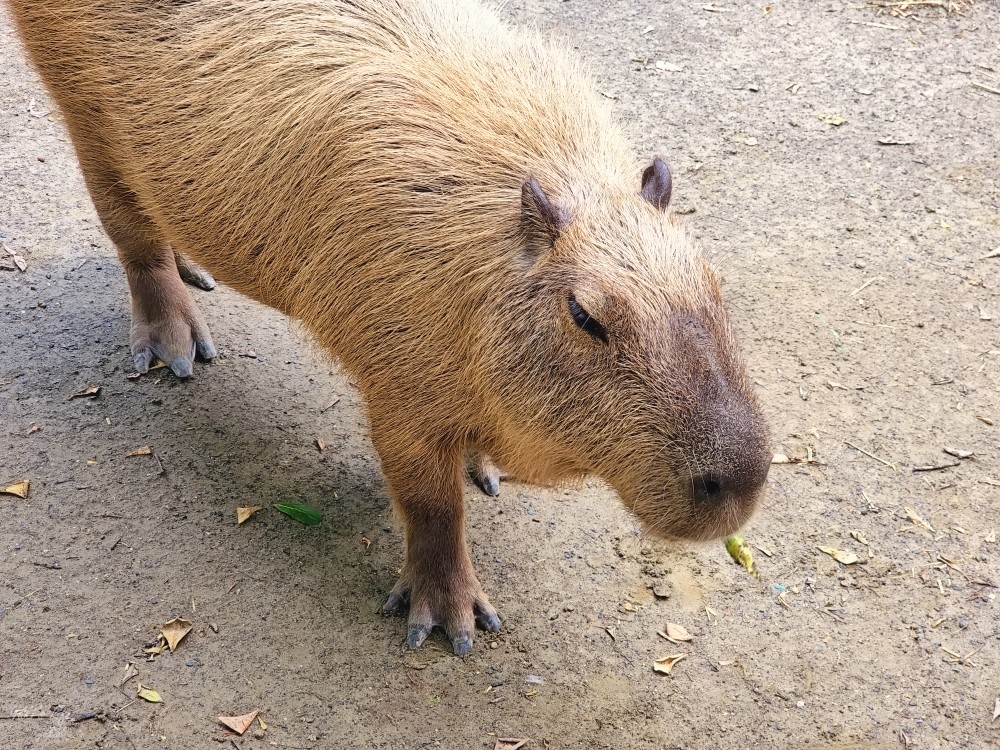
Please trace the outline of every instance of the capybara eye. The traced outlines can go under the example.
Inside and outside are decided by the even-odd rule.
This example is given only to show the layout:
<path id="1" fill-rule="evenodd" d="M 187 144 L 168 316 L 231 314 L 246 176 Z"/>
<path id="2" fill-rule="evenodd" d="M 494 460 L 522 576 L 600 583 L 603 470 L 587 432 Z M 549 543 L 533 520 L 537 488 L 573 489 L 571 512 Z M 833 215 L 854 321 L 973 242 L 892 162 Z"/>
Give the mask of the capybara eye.
<path id="1" fill-rule="evenodd" d="M 606 344 L 608 343 L 608 336 L 603 326 L 586 311 L 571 294 L 568 298 L 568 305 L 571 316 L 580 329 L 597 339 Z"/>

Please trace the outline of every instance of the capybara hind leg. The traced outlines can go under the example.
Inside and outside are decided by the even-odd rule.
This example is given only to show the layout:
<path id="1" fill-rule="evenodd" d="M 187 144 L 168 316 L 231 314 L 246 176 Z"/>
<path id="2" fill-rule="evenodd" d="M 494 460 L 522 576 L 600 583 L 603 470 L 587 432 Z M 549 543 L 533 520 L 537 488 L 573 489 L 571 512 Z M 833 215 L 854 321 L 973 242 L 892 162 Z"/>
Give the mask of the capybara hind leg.
<path id="1" fill-rule="evenodd" d="M 464 506 L 461 476 L 461 452 L 457 448 L 444 450 L 429 449 L 421 456 L 413 452 L 414 442 L 407 436 L 390 442 L 380 438 L 377 428 L 372 431 L 383 458 L 383 466 L 394 496 L 395 505 L 406 526 L 406 558 L 400 578 L 383 606 L 383 612 L 389 614 L 409 610 L 407 640 L 410 648 L 419 648 L 435 626 L 443 627 L 456 655 L 464 656 L 471 652 L 476 626 L 494 632 L 500 629 L 501 621 L 482 589 L 468 554 L 464 530 Z M 404 443 L 408 456 L 403 458 L 390 452 Z"/>
<path id="2" fill-rule="evenodd" d="M 207 271 L 196 264 L 183 254 L 175 252 L 175 259 L 178 271 L 181 278 L 185 283 L 205 291 L 212 291 L 217 285 L 213 276 Z"/>
<path id="3" fill-rule="evenodd" d="M 165 362 L 178 377 L 186 378 L 192 375 L 194 358 L 209 360 L 216 356 L 216 351 L 207 327 L 190 294 L 181 279 L 174 253 L 162 239 L 150 219 L 143 213 L 134 196 L 116 176 L 84 167 L 84 171 L 95 205 L 106 231 L 117 247 L 129 283 L 132 304 L 131 349 L 137 371 L 146 372 L 156 357 Z"/>
<path id="4" fill-rule="evenodd" d="M 132 297 L 132 321 L 130 343 L 136 369 L 145 373 L 156 357 L 166 363 L 177 377 L 186 378 L 193 374 L 194 359 L 211 360 L 216 356 L 216 351 L 206 324 L 180 277 L 171 251 L 167 248 L 157 263 L 128 261 L 123 257 Z"/>
<path id="5" fill-rule="evenodd" d="M 469 474 L 477 486 L 488 496 L 495 497 L 499 495 L 501 480 L 509 476 L 497 466 L 487 454 L 477 453 L 471 459 L 469 467 Z"/>

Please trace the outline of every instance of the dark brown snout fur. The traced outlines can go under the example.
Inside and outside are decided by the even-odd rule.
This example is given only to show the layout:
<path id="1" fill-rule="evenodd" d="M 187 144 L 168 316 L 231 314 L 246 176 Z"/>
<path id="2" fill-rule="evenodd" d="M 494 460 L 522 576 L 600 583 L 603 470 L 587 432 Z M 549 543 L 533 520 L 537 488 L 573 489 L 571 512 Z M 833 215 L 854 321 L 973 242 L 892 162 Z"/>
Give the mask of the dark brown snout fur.
<path id="1" fill-rule="evenodd" d="M 239 291 L 298 319 L 353 376 L 368 403 L 372 433 L 397 510 L 406 524 L 407 560 L 385 609 L 410 608 L 408 643 L 417 647 L 434 625 L 445 627 L 457 653 L 468 653 L 476 624 L 494 630 L 501 624 L 473 572 L 464 540 L 462 473 L 469 452 L 527 482 L 550 483 L 594 473 L 605 478 L 652 531 L 665 537 L 703 539 L 731 532 L 747 519 L 757 503 L 770 456 L 767 434 L 721 301 L 716 274 L 666 213 L 674 184 L 663 160 L 638 160 L 588 78 L 561 49 L 545 46 L 535 34 L 513 31 L 473 0 L 200 0 L 184 3 L 119 0 L 10 0 L 29 52 L 63 112 L 96 208 L 123 261 L 133 299 L 132 351 L 140 371 L 159 356 L 181 377 L 191 375 L 194 358 L 212 359 L 216 349 L 182 278 L 210 285 L 187 257 Z"/>

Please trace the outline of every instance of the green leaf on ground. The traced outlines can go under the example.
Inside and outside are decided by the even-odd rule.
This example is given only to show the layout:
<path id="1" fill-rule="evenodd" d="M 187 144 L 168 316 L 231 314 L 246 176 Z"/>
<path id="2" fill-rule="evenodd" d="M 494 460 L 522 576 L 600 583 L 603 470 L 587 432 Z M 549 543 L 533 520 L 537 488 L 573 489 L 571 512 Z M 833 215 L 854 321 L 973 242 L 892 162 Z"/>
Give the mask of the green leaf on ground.
<path id="1" fill-rule="evenodd" d="M 322 520 L 322 514 L 314 508 L 306 505 L 294 503 L 279 503 L 274 505 L 275 509 L 306 525 L 314 525 L 319 524 Z"/>

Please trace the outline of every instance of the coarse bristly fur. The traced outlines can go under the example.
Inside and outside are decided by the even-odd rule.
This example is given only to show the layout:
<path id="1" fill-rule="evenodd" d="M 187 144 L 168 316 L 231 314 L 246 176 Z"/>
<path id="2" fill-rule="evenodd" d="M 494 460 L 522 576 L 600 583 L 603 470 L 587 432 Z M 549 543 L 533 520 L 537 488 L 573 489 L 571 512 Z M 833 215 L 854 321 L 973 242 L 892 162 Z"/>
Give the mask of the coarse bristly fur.
<path id="1" fill-rule="evenodd" d="M 177 270 L 192 278 L 185 255 L 237 290 L 300 320 L 355 378 L 368 404 L 373 438 L 407 535 L 407 562 L 385 608 L 410 610 L 409 644 L 416 647 L 435 624 L 445 627 L 457 653 L 469 652 L 475 622 L 494 630 L 501 624 L 472 570 L 464 538 L 462 476 L 465 453 L 482 453 L 521 480 L 546 484 L 594 473 L 604 478 L 656 536 L 708 540 L 744 524 L 757 504 L 770 459 L 769 438 L 722 303 L 716 273 L 665 211 L 671 189 L 664 163 L 640 163 L 587 77 L 565 52 L 522 30 L 513 30 L 473 0 L 8 0 L 32 58 L 63 112 L 96 208 L 124 263 L 133 302 L 132 350 L 141 371 L 158 355 L 180 376 L 190 375 L 194 356 L 215 356 L 210 334 Z"/>

